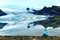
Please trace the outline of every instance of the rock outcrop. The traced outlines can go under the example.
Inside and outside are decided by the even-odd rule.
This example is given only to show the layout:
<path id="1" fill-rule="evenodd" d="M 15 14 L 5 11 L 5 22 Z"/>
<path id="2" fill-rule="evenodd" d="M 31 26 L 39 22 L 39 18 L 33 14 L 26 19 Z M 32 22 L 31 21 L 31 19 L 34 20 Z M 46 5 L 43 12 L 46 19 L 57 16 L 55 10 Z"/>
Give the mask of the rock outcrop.
<path id="1" fill-rule="evenodd" d="M 6 13 L 1 10 L 0 11 L 0 16 L 8 15 Z"/>

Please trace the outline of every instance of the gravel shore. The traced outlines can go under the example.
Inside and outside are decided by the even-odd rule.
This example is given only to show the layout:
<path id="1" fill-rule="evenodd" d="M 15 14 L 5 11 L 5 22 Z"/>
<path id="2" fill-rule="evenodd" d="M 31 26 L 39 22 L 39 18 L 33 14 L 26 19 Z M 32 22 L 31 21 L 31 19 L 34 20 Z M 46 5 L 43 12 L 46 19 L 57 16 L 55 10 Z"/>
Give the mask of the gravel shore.
<path id="1" fill-rule="evenodd" d="M 33 36 L 0 36 L 0 40 L 60 40 L 60 37 L 46 37 L 42 36 L 44 37 L 36 36 L 31 37 Z"/>

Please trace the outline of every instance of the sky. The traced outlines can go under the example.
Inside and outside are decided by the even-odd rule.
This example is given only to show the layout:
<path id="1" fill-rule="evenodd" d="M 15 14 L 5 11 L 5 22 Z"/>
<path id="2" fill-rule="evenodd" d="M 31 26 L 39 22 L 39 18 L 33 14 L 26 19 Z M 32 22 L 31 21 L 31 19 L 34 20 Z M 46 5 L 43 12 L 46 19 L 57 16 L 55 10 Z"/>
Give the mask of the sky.
<path id="1" fill-rule="evenodd" d="M 45 6 L 49 7 L 53 5 L 55 5 L 60 6 L 60 0 L 0 0 L 0 9 L 6 9 L 6 7 L 8 11 L 8 9 L 13 10 L 13 9 L 16 10 L 23 10 L 23 9 L 28 7 L 31 8 L 36 8 L 34 9 L 43 8 Z"/>

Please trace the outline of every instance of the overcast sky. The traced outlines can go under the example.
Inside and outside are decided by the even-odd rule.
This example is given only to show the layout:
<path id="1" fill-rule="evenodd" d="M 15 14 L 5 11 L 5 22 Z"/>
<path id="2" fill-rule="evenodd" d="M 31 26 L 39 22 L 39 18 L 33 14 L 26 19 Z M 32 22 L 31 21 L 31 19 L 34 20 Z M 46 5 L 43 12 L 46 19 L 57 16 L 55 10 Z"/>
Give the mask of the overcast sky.
<path id="1" fill-rule="evenodd" d="M 7 8 L 19 10 L 19 9 L 23 9 L 27 7 L 34 8 L 43 8 L 45 6 L 50 7 L 48 6 L 56 5 L 60 6 L 60 0 L 0 0 L 0 8 Z"/>

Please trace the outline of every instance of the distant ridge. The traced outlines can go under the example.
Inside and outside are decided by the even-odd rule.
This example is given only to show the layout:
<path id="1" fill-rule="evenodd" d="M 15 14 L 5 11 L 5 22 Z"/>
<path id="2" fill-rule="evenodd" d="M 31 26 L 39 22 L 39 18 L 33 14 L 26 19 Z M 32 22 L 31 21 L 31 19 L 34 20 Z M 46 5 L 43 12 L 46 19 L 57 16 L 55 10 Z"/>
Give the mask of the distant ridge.
<path id="1" fill-rule="evenodd" d="M 44 7 L 43 9 L 34 11 L 33 14 L 38 15 L 60 15 L 60 6 L 54 6 L 54 5 L 51 7 Z"/>

